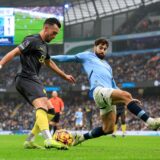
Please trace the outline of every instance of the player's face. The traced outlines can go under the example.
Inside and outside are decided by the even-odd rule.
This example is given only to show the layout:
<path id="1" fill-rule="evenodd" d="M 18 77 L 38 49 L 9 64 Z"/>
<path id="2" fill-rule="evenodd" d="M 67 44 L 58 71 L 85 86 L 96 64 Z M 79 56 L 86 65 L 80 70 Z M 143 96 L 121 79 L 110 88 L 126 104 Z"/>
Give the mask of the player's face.
<path id="1" fill-rule="evenodd" d="M 56 24 L 52 25 L 47 25 L 45 28 L 45 41 L 48 42 L 49 42 L 56 37 L 56 36 L 59 32 L 60 29 L 59 28 Z"/>
<path id="2" fill-rule="evenodd" d="M 107 45 L 106 44 L 102 45 L 104 44 L 100 44 L 94 47 L 94 51 L 98 58 L 103 59 L 105 58 L 105 55 L 107 51 Z"/>
<path id="3" fill-rule="evenodd" d="M 57 92 L 53 91 L 52 94 L 53 97 L 57 97 L 58 96 Z"/>

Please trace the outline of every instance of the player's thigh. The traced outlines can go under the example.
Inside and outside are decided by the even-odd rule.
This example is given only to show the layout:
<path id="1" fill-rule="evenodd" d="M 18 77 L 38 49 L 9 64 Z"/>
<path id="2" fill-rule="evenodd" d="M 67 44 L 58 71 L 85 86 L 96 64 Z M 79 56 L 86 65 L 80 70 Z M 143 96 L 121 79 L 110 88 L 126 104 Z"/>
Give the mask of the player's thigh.
<path id="1" fill-rule="evenodd" d="M 76 126 L 78 127 L 82 126 L 82 121 L 76 121 Z"/>
<path id="2" fill-rule="evenodd" d="M 115 130 L 114 129 L 114 127 L 116 119 L 116 113 L 113 111 L 111 111 L 103 115 L 101 115 L 101 117 L 103 124 L 103 130 L 107 132 Z"/>
<path id="3" fill-rule="evenodd" d="M 112 103 L 112 104 L 116 104 L 121 103 L 128 104 L 132 99 L 132 98 L 131 94 L 125 91 L 119 89 L 115 89 L 115 91 L 114 89 L 111 95 Z"/>
<path id="4" fill-rule="evenodd" d="M 83 127 L 83 121 L 82 121 L 79 123 L 81 127 L 82 125 Z"/>

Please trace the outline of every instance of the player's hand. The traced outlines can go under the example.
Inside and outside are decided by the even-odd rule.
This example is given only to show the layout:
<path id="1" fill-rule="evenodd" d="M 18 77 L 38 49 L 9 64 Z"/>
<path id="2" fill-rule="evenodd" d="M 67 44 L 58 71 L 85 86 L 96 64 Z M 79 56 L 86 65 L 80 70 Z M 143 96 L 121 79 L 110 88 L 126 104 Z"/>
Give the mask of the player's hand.
<path id="1" fill-rule="evenodd" d="M 2 69 L 2 65 L 0 65 L 0 71 Z"/>
<path id="2" fill-rule="evenodd" d="M 65 79 L 70 82 L 73 83 L 77 82 L 76 81 L 72 75 L 66 75 Z"/>

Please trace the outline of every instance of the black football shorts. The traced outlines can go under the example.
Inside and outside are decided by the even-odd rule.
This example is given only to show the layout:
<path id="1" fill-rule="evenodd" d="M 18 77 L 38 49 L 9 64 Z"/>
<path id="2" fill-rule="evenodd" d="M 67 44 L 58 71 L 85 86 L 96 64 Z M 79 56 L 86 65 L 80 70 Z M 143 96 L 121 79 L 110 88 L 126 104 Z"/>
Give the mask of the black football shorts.
<path id="1" fill-rule="evenodd" d="M 33 100 L 34 100 L 41 97 L 47 97 L 47 94 L 45 89 L 43 85 L 44 84 L 41 84 L 35 81 L 21 76 L 17 76 L 15 79 L 15 83 L 17 91 L 32 105 Z"/>
<path id="2" fill-rule="evenodd" d="M 55 115 L 51 121 L 58 123 L 60 120 L 60 113 L 58 112 L 59 113 L 55 113 Z"/>

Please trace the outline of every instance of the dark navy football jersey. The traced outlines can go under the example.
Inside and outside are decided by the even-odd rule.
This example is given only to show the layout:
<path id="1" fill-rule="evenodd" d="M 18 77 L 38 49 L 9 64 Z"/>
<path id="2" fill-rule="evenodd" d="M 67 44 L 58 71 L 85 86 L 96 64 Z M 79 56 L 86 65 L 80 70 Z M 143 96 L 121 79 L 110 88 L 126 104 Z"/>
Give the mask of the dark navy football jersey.
<path id="1" fill-rule="evenodd" d="M 45 60 L 50 59 L 50 57 L 48 53 L 48 47 L 47 43 L 42 40 L 39 34 L 34 34 L 36 35 L 32 35 L 25 37 L 23 41 L 18 47 L 20 50 L 22 54 L 20 55 L 20 59 L 22 67 L 20 73 L 17 74 L 27 78 L 36 80 L 40 80 L 39 79 L 38 77 L 41 66 L 45 63 Z"/>

